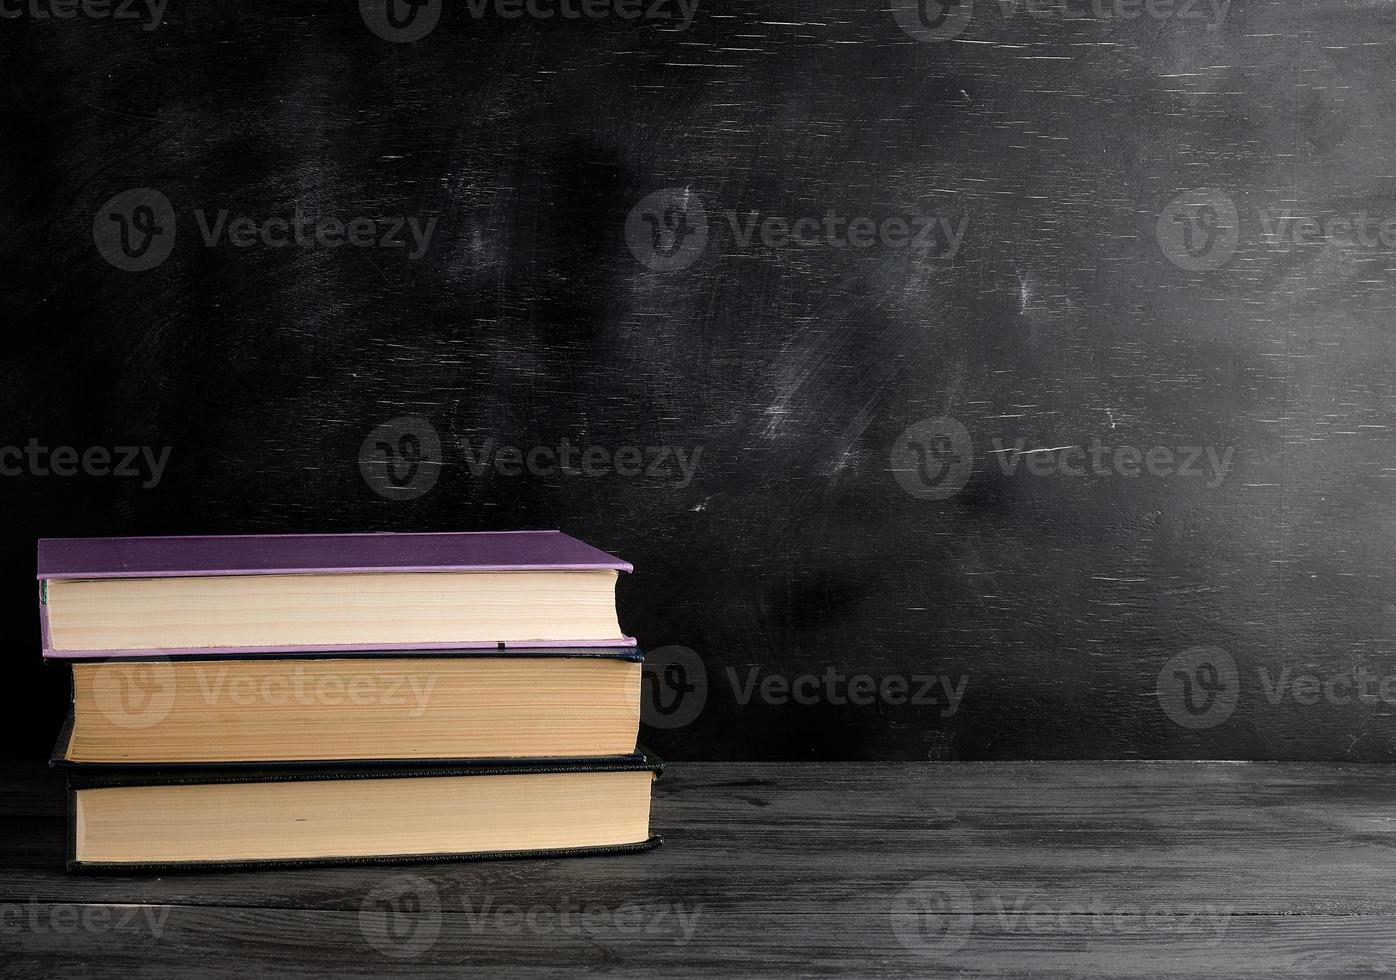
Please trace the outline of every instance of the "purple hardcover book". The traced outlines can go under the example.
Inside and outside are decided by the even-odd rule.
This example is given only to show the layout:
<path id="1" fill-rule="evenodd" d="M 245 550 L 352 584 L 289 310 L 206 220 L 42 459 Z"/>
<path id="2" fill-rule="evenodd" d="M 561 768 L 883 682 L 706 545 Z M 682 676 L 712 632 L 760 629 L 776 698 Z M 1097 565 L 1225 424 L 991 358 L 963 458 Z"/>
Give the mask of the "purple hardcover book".
<path id="1" fill-rule="evenodd" d="M 254 535 L 41 539 L 38 543 L 37 576 L 41 584 L 41 616 L 44 656 L 51 659 L 82 659 L 115 656 L 221 656 L 242 654 L 395 650 L 524 648 L 540 644 L 506 641 L 373 643 L 302 646 L 239 646 L 82 650 L 53 648 L 48 607 L 49 582 L 60 580 L 147 579 L 280 575 L 328 575 L 366 573 L 632 571 L 632 565 L 559 531 L 493 532 Z M 633 638 L 618 636 L 606 639 L 550 640 L 548 647 L 587 648 L 634 647 Z"/>

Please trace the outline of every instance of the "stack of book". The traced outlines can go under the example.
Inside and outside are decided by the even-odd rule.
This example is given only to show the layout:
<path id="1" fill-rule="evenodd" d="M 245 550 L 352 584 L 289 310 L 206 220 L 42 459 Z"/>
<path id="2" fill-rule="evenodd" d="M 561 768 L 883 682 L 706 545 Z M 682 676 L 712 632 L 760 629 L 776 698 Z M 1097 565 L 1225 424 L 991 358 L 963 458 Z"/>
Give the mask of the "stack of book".
<path id="1" fill-rule="evenodd" d="M 650 790 L 660 765 L 637 750 L 642 657 L 618 625 L 616 579 L 630 565 L 557 531 L 491 533 L 244 536 L 40 540 L 38 550 L 44 657 L 72 665 L 72 710 L 53 759 L 69 771 L 69 870 L 146 871 L 177 867 L 404 861 L 640 851 L 660 842 L 649 831 Z"/>

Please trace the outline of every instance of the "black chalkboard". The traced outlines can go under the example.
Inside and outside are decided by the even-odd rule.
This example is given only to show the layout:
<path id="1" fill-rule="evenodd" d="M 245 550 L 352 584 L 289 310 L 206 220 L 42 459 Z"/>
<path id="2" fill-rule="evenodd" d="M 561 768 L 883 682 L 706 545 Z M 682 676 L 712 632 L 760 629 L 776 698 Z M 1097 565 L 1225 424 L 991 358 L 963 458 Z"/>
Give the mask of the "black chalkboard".
<path id="1" fill-rule="evenodd" d="M 1396 124 L 1392 120 L 1396 9 L 1379 4 L 1130 0 L 1019 4 L 654 2 L 534 5 L 479 0 L 279 3 L 268 0 L 72 8 L 43 1 L 0 20 L 0 299 L 12 340 L 0 368 L 0 610 L 11 630 L 6 734 L 20 752 L 45 752 L 64 712 L 66 678 L 40 664 L 32 554 L 40 535 L 561 528 L 636 564 L 620 591 L 622 622 L 655 656 L 646 741 L 674 759 L 1175 758 L 1389 759 L 1396 702 L 1392 309 L 1396 302 Z"/>

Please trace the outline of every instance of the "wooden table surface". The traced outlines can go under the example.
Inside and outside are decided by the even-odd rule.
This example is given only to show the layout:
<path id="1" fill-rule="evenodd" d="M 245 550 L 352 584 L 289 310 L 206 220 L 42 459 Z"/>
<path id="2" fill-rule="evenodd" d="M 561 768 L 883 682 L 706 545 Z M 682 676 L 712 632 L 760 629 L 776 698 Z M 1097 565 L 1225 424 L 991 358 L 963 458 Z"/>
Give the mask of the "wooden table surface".
<path id="1" fill-rule="evenodd" d="M 301 976 L 585 974 L 742 976 L 746 975 L 1341 976 L 1396 972 L 1396 783 L 1389 767 L 1262 763 L 1092 763 L 675 764 L 657 786 L 653 825 L 667 843 L 649 854 L 606 858 L 128 878 L 69 876 L 62 871 L 63 799 L 55 775 L 33 763 L 1 767 L 4 833 L 0 849 L 0 974 L 9 977 Z"/>

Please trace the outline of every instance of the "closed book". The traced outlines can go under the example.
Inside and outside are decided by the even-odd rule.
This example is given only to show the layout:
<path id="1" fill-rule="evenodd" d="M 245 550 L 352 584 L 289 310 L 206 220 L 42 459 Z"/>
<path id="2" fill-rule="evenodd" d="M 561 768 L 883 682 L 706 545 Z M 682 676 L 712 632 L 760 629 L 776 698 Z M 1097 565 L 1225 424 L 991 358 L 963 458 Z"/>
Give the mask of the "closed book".
<path id="1" fill-rule="evenodd" d="M 536 760 L 480 766 L 446 761 L 402 767 L 319 767 L 189 768 L 75 767 L 69 771 L 68 869 L 79 872 L 133 873 L 285 866 L 331 865 L 588 855 L 642 851 L 661 843 L 649 830 L 651 783 L 663 768 L 658 759 L 639 755 L 583 760 Z"/>
<path id="2" fill-rule="evenodd" d="M 178 656 L 221 656 L 297 652 L 635 646 L 620 628 L 615 606 L 615 580 L 632 566 L 559 531 L 339 534 L 43 539 L 37 548 L 44 657 L 75 660 L 160 653 Z"/>
<path id="3" fill-rule="evenodd" d="M 55 763 L 196 764 L 299 762 L 413 762 L 443 758 L 480 760 L 625 755 L 634 752 L 640 719 L 641 656 L 635 647 L 610 648 L 265 655 L 233 659 L 145 657 L 71 661 L 72 713 L 54 757 Z"/>

